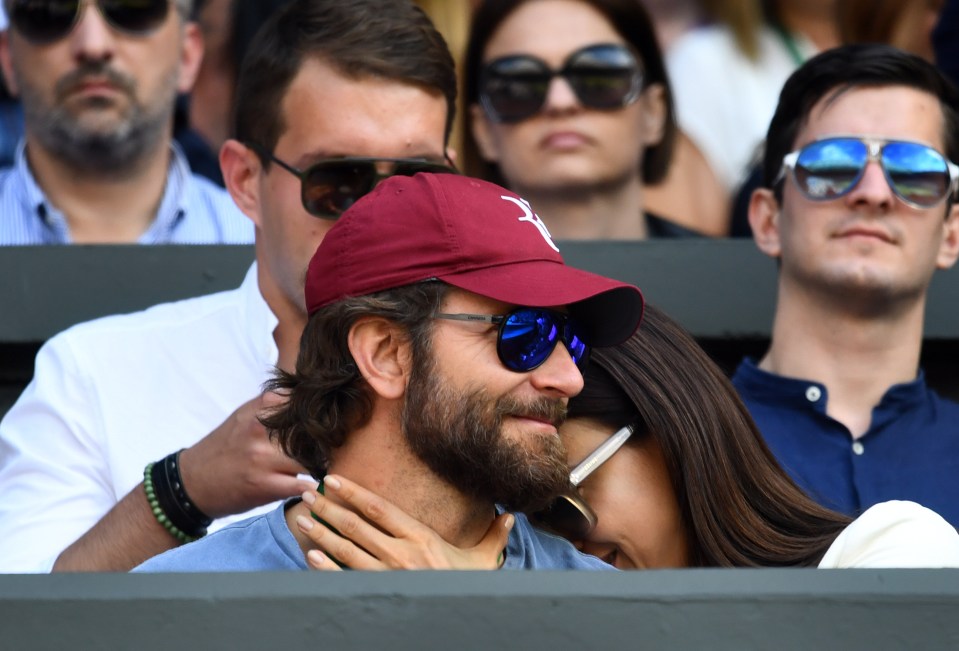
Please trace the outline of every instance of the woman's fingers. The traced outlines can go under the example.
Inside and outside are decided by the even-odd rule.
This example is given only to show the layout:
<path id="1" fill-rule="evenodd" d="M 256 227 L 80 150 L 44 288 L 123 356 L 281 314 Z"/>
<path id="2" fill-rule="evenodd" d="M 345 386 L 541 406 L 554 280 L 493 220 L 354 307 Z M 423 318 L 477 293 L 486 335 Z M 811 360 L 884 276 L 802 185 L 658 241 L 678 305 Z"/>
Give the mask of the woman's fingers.
<path id="1" fill-rule="evenodd" d="M 347 479 L 336 475 L 330 475 L 324 478 L 324 486 L 327 491 L 336 494 L 337 498 L 348 504 L 358 513 L 384 531 L 394 537 L 401 538 L 408 537 L 418 529 L 423 529 L 424 525 L 388 501 L 378 495 Z"/>
<path id="2" fill-rule="evenodd" d="M 367 570 L 384 569 L 383 564 L 363 548 L 364 535 L 382 535 L 370 525 L 365 523 L 355 514 L 334 504 L 319 494 L 307 490 L 303 495 L 303 499 L 320 521 L 304 516 L 297 516 L 296 521 L 297 526 L 320 551 L 344 567 Z"/>
<path id="3" fill-rule="evenodd" d="M 515 518 L 512 514 L 506 513 L 497 516 L 479 544 L 470 550 L 473 558 L 478 564 L 477 569 L 496 569 L 502 564 L 504 551 L 507 545 L 509 534 L 515 522 Z"/>

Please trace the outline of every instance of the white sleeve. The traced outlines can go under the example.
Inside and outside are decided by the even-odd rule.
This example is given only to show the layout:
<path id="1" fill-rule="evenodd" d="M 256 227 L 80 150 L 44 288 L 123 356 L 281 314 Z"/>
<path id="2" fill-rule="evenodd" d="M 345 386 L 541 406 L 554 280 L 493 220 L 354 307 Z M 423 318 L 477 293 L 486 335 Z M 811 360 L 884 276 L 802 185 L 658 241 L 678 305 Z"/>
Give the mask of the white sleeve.
<path id="1" fill-rule="evenodd" d="M 903 501 L 890 501 L 875 505 L 867 510 L 840 534 L 829 549 L 820 564 L 819 568 L 918 568 L 959 567 L 959 534 L 954 527 L 933 511 L 913 502 Z"/>
<path id="2" fill-rule="evenodd" d="M 0 423 L 0 573 L 49 572 L 59 554 L 97 522 L 117 501 L 106 465 L 108 457 L 100 435 L 98 399 L 72 352 L 71 333 L 67 331 L 46 343 L 37 355 L 33 380 Z"/>

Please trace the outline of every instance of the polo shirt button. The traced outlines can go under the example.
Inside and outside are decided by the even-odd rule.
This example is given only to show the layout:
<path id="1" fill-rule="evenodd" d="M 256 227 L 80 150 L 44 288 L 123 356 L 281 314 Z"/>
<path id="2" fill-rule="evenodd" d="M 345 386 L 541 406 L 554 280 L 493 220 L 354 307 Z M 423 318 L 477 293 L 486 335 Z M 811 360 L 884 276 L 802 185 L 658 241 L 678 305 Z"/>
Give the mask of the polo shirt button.
<path id="1" fill-rule="evenodd" d="M 809 386 L 806 391 L 805 394 L 806 399 L 811 402 L 817 402 L 821 398 L 822 392 L 820 388 L 816 386 Z"/>
<path id="2" fill-rule="evenodd" d="M 864 452 L 864 445 L 859 441 L 855 441 L 852 445 L 852 450 L 854 454 L 858 455 L 862 455 Z"/>

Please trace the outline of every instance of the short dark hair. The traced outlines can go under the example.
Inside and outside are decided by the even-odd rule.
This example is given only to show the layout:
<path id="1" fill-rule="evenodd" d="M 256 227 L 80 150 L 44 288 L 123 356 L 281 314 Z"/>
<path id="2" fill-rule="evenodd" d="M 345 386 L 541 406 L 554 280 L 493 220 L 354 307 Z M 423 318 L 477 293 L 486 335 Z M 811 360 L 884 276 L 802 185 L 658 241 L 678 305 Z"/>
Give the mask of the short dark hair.
<path id="1" fill-rule="evenodd" d="M 663 85 L 666 114 L 663 136 L 660 142 L 646 149 L 642 163 L 643 182 L 654 183 L 663 179 L 668 171 L 678 129 L 676 122 L 673 98 L 663 58 L 651 19 L 639 0 L 581 0 L 605 16 L 615 30 L 638 53 L 643 73 L 643 87 L 656 83 Z M 511 0 L 485 0 L 478 7 L 473 17 L 466 55 L 464 75 L 464 89 L 465 101 L 468 106 L 479 103 L 479 84 L 483 63 L 483 53 L 496 30 L 523 1 Z M 464 152 L 468 163 L 482 169 L 470 170 L 466 172 L 506 185 L 495 165 L 480 163 L 481 159 L 469 128 L 464 130 Z M 467 111 L 467 120 L 472 119 Z"/>
<path id="2" fill-rule="evenodd" d="M 813 107 L 825 97 L 854 88 L 889 86 L 903 86 L 930 93 L 939 99 L 944 118 L 942 126 L 946 157 L 952 161 L 959 161 L 959 89 L 933 65 L 920 57 L 884 44 L 850 44 L 828 50 L 810 59 L 794 72 L 784 84 L 775 113 L 768 129 L 763 164 L 763 187 L 772 188 L 780 172 L 784 156 L 794 149 L 798 133 L 807 120 Z M 781 189 L 777 189 L 777 198 L 781 198 Z"/>
<path id="3" fill-rule="evenodd" d="M 429 354 L 433 325 L 432 315 L 439 310 L 449 286 L 441 282 L 423 282 L 360 297 L 349 298 L 319 309 L 310 316 L 302 336 L 295 372 L 290 373 L 277 369 L 273 378 L 266 383 L 265 389 L 287 395 L 288 401 L 261 419 L 285 453 L 305 467 L 316 478 L 322 477 L 328 467 L 332 452 L 344 443 L 348 434 L 368 421 L 372 410 L 372 398 L 347 346 L 350 328 L 363 316 L 379 316 L 394 322 L 408 337 L 414 362 Z"/>
<path id="4" fill-rule="evenodd" d="M 272 151 L 284 129 L 281 110 L 283 97 L 307 57 L 319 58 L 349 77 L 371 76 L 412 84 L 446 97 L 448 108 L 445 138 L 449 136 L 455 114 L 456 88 L 455 65 L 445 41 L 424 12 L 408 0 L 296 0 L 274 13 L 264 24 L 252 42 L 240 67 L 234 101 L 233 134 L 239 141 L 255 143 L 268 151 Z"/>
<path id="5" fill-rule="evenodd" d="M 651 437 L 661 449 L 686 532 L 690 566 L 705 567 L 816 566 L 850 518 L 821 507 L 804 494 L 779 466 L 730 381 L 687 332 L 656 307 L 648 304 L 641 327 L 630 339 L 616 347 L 595 349 L 584 375 L 584 390 L 569 401 L 568 418 L 589 417 L 617 429 L 631 423 L 636 429 L 632 438 Z"/>

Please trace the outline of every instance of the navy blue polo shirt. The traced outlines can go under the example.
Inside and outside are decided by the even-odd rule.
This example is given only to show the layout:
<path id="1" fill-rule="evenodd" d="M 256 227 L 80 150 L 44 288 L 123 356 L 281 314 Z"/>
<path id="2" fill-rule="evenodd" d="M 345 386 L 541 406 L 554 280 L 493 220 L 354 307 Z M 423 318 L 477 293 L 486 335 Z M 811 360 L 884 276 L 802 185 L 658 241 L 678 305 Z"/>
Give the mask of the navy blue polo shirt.
<path id="1" fill-rule="evenodd" d="M 941 397 L 928 387 L 921 372 L 915 381 L 892 386 L 873 410 L 870 429 L 855 442 L 848 428 L 826 414 L 828 395 L 826 387 L 818 382 L 782 377 L 759 369 L 754 360 L 746 358 L 739 366 L 732 380 L 775 456 L 790 475 L 813 499 L 826 506 L 855 517 L 872 505 L 889 500 L 911 500 L 936 511 L 954 526 L 959 526 L 959 404 Z"/>

